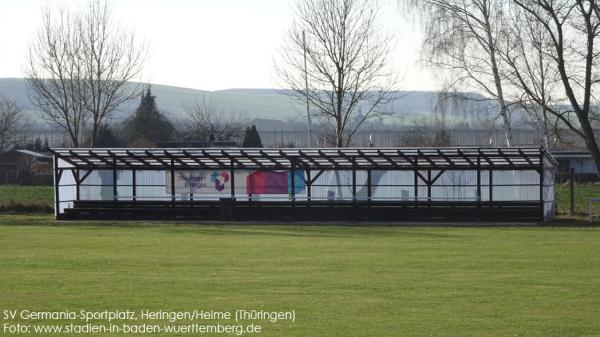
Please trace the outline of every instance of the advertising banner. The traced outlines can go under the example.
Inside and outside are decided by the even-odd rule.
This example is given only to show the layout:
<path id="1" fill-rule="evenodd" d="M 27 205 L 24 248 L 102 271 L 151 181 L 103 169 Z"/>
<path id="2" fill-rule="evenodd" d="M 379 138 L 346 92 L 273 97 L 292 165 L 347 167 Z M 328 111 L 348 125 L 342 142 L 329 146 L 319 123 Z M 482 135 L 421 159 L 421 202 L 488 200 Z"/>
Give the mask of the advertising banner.
<path id="1" fill-rule="evenodd" d="M 231 195 L 231 179 L 229 170 L 176 170 L 174 179 L 175 191 L 176 194 L 214 194 Z M 235 188 L 238 193 L 245 190 L 246 194 L 258 195 L 263 194 L 290 194 L 292 191 L 292 176 L 290 171 L 235 170 Z M 304 171 L 294 171 L 294 184 L 295 193 L 300 193 L 305 190 Z M 166 171 L 166 192 L 171 194 L 171 175 L 170 171 Z"/>

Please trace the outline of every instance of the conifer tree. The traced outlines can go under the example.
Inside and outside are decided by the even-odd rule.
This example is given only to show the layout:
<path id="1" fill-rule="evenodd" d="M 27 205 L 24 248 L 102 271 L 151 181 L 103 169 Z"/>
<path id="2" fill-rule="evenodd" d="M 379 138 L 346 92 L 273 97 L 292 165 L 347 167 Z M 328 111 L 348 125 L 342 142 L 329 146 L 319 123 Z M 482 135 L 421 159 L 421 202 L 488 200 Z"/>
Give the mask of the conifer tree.
<path id="1" fill-rule="evenodd" d="M 140 104 L 135 113 L 125 124 L 124 132 L 129 146 L 154 146 L 159 142 L 170 140 L 174 134 L 175 130 L 171 123 L 158 109 L 156 102 L 156 97 L 152 95 L 151 88 L 149 85 L 144 95 L 142 95 Z"/>
<path id="2" fill-rule="evenodd" d="M 246 128 L 243 142 L 242 147 L 255 148 L 263 148 L 262 141 L 258 132 L 255 125 L 252 125 L 252 127 L 248 127 Z"/>

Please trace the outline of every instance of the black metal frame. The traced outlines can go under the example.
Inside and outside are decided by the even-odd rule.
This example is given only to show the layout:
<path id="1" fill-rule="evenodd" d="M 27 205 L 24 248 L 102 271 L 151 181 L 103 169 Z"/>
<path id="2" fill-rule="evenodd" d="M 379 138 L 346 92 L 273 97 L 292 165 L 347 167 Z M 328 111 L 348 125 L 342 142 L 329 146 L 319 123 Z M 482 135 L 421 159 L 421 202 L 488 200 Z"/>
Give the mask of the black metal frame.
<path id="1" fill-rule="evenodd" d="M 128 169 L 161 170 L 173 168 L 178 169 L 251 169 L 282 170 L 294 167 L 315 170 L 359 170 L 374 169 L 391 170 L 490 169 L 527 170 L 539 168 L 543 156 L 549 156 L 543 148 L 422 148 L 418 149 L 390 148 L 379 149 L 367 148 L 317 149 L 144 149 L 62 149 L 58 148 L 51 150 L 54 155 L 80 169 Z"/>
<path id="2" fill-rule="evenodd" d="M 398 211 L 411 219 L 456 218 L 479 219 L 486 218 L 533 218 L 543 221 L 544 215 L 544 162 L 555 164 L 553 158 L 542 148 L 403 148 L 251 149 L 195 149 L 69 149 L 59 148 L 51 150 L 54 155 L 57 218 L 93 217 L 93 207 L 104 210 L 96 215 L 134 218 L 149 214 L 155 217 L 159 214 L 164 217 L 206 217 L 195 208 L 236 207 L 235 218 L 271 218 L 276 214 L 284 212 L 288 218 L 297 218 L 304 213 L 308 219 L 318 220 L 325 210 L 342 218 L 347 217 L 346 207 L 352 209 L 350 219 L 371 219 L 386 218 Z M 188 203 L 176 199 L 173 180 L 170 201 L 150 203 L 136 200 L 136 170 L 170 170 L 172 180 L 174 170 L 202 170 L 207 169 L 230 170 L 231 197 L 226 204 L 209 201 L 194 201 L 191 195 Z M 288 170 L 292 172 L 299 169 L 306 171 L 307 200 L 297 200 L 292 178 L 292 194 L 287 202 L 254 202 L 250 196 L 247 202 L 235 201 L 235 173 L 237 169 L 264 170 Z M 540 177 L 540 199 L 536 202 L 526 203 L 492 201 L 493 177 L 492 172 L 497 170 L 536 170 Z M 376 201 L 371 198 L 371 172 L 375 170 L 401 170 L 414 172 L 414 201 Z M 439 177 L 447 170 L 477 171 L 477 202 L 437 202 L 432 200 L 432 188 Z M 325 170 L 346 170 L 352 172 L 352 198 L 349 202 L 316 200 L 311 196 L 311 186 Z M 94 170 L 113 170 L 113 197 L 111 211 L 106 210 L 102 201 L 81 201 L 79 195 L 80 184 Z M 68 212 L 71 216 L 59 212 L 59 183 L 63 170 L 73 170 L 77 192 L 74 208 L 85 211 Z M 117 170 L 131 170 L 133 177 L 133 200 L 126 202 L 118 200 L 116 176 Z M 367 200 L 357 199 L 356 174 L 358 170 L 367 172 Z M 481 202 L 481 173 L 489 170 L 489 201 Z M 420 180 L 427 189 L 427 199 L 419 198 Z M 159 211 L 135 214 L 136 206 Z M 233 218 L 233 210 L 221 211 L 221 218 Z M 73 166 L 66 168 L 58 168 L 58 158 Z M 170 210 L 168 214 L 161 209 L 165 207 Z M 332 209 L 343 209 L 338 214 Z M 186 207 L 186 211 L 181 211 L 182 204 Z M 311 177 L 312 170 L 318 173 Z M 507 213 L 514 212 L 514 217 Z"/>

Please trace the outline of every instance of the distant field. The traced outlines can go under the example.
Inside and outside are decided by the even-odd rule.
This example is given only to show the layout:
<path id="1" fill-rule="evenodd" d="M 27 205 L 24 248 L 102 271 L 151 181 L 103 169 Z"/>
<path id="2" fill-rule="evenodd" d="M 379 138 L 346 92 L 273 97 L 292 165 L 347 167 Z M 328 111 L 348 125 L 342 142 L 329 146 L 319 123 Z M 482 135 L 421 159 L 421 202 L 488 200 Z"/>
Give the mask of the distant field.
<path id="1" fill-rule="evenodd" d="M 53 212 L 54 202 L 53 187 L 49 186 L 26 186 L 4 185 L 0 185 L 0 211 L 9 212 L 44 212 L 48 213 Z"/>
<path id="2" fill-rule="evenodd" d="M 0 185 L 0 211 L 35 212 L 44 212 L 51 213 L 53 209 L 53 188 L 49 186 L 26 186 Z M 587 199 L 594 197 L 600 198 L 600 184 L 577 184 L 575 191 L 575 202 L 576 218 L 583 219 L 587 214 Z M 560 184 L 556 186 L 556 195 L 559 217 L 568 217 L 569 205 L 569 189 L 568 184 Z M 593 203 L 594 213 L 600 215 L 600 203 Z"/>
<path id="3" fill-rule="evenodd" d="M 598 336 L 600 332 L 600 293 L 597 288 L 600 274 L 600 230 L 593 228 L 391 228 L 181 225 L 153 223 L 103 223 L 92 226 L 87 222 L 56 223 L 50 216 L 5 216 L 0 216 L 0 298 L 1 309 L 58 310 L 141 310 L 219 310 L 254 309 L 272 311 L 296 310 L 296 323 L 253 321 L 263 326 L 262 336 L 326 336 L 330 337 L 367 336 L 516 336 L 541 337 Z M 56 320 L 52 324 L 63 324 L 67 321 Z M 168 324 L 164 320 L 153 324 Z"/>
<path id="4" fill-rule="evenodd" d="M 587 217 L 588 211 L 588 198 L 600 198 L 600 184 L 577 184 L 575 187 L 575 215 L 581 217 Z M 568 184 L 558 184 L 556 187 L 556 197 L 559 216 L 564 216 L 568 215 L 569 209 L 569 185 Z M 600 203 L 593 203 L 593 213 L 600 216 Z"/>

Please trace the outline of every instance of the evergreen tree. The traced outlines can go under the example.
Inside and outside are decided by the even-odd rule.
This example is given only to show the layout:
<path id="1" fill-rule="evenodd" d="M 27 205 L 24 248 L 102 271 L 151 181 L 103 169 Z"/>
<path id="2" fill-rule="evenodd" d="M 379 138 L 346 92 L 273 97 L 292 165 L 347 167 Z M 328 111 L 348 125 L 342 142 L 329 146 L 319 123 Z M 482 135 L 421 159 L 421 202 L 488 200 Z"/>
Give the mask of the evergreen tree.
<path id="1" fill-rule="evenodd" d="M 104 125 L 100 126 L 97 132 L 95 147 L 120 147 L 124 145 L 122 141 L 118 136 L 114 129 L 109 126 L 110 125 Z"/>
<path id="2" fill-rule="evenodd" d="M 260 148 L 264 147 L 263 146 L 261 138 L 259 134 L 255 125 L 253 125 L 251 129 L 251 131 L 253 134 L 253 138 L 254 146 L 252 147 Z"/>
<path id="3" fill-rule="evenodd" d="M 242 147 L 249 148 L 263 148 L 262 141 L 258 132 L 255 125 L 252 125 L 252 127 L 248 127 L 246 128 L 243 142 Z"/>
<path id="4" fill-rule="evenodd" d="M 243 137 L 242 147 L 246 148 L 251 146 L 249 145 L 251 141 L 250 128 L 251 127 L 247 126 L 244 133 L 244 139 Z"/>
<path id="5" fill-rule="evenodd" d="M 36 151 L 41 151 L 42 147 L 42 143 L 41 138 L 37 137 L 39 138 L 36 138 L 33 150 Z"/>
<path id="6" fill-rule="evenodd" d="M 149 85 L 144 95 L 142 95 L 140 104 L 135 113 L 125 124 L 124 132 L 129 146 L 155 146 L 156 143 L 169 140 L 173 136 L 175 129 L 168 119 L 159 111 L 156 102 L 156 97 L 152 95 L 151 88 Z"/>

